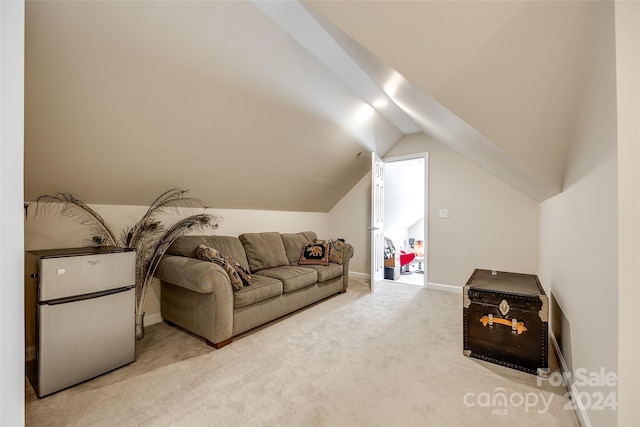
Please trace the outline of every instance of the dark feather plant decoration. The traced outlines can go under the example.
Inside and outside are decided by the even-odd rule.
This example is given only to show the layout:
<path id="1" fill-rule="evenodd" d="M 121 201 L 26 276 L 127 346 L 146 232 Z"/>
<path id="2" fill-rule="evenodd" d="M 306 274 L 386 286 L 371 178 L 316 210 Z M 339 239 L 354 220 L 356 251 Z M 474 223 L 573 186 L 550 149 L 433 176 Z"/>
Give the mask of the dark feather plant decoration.
<path id="1" fill-rule="evenodd" d="M 148 242 L 142 244 L 138 249 L 136 268 L 136 286 L 137 290 L 136 312 L 139 316 L 142 312 L 147 290 L 158 266 L 162 258 L 170 246 L 177 238 L 190 231 L 199 231 L 208 227 L 213 229 L 217 229 L 219 224 L 217 216 L 205 213 L 190 216 L 180 220 L 167 229 L 159 239 L 143 239 L 142 242 Z"/>
<path id="2" fill-rule="evenodd" d="M 54 195 L 45 195 L 38 197 L 35 203 L 35 215 L 46 215 L 53 212 L 74 220 L 85 226 L 94 237 L 94 241 L 98 240 L 108 246 L 116 246 L 116 237 L 104 219 L 95 211 L 83 202 L 69 193 L 58 193 Z"/>
<path id="3" fill-rule="evenodd" d="M 164 213 L 173 209 L 184 207 L 195 207 L 206 208 L 203 202 L 199 199 L 183 197 L 189 191 L 178 188 L 174 188 L 167 191 L 154 200 L 147 210 L 143 217 L 132 227 L 123 231 L 120 242 L 123 247 L 134 248 L 141 246 L 141 240 L 153 238 L 158 238 L 164 230 L 163 226 L 156 218 L 157 215 Z"/>
<path id="4" fill-rule="evenodd" d="M 88 229 L 94 237 L 92 243 L 98 243 L 107 246 L 118 246 L 136 250 L 136 268 L 135 275 L 136 297 L 136 323 L 141 322 L 146 294 L 159 263 L 166 251 L 177 238 L 190 231 L 199 231 L 208 227 L 217 230 L 219 223 L 219 217 L 205 213 L 192 215 L 178 221 L 166 230 L 157 216 L 170 210 L 185 207 L 196 207 L 206 209 L 204 203 L 198 199 L 183 197 L 188 190 L 174 188 L 163 193 L 152 203 L 143 216 L 134 226 L 123 231 L 119 242 L 106 222 L 100 215 L 83 202 L 77 199 L 69 193 L 60 193 L 40 196 L 36 201 L 35 215 L 53 212 L 77 221 Z"/>
<path id="5" fill-rule="evenodd" d="M 123 231 L 120 241 L 121 246 L 136 250 L 136 316 L 142 316 L 146 293 L 162 256 L 177 237 L 191 230 L 201 230 L 207 226 L 216 229 L 218 225 L 218 219 L 215 215 L 205 214 L 193 215 L 179 221 L 165 232 L 165 227 L 156 217 L 161 214 L 179 208 L 190 207 L 207 208 L 200 199 L 184 197 L 188 190 L 183 190 L 179 188 L 173 188 L 158 196 L 151 204 L 141 219 L 132 227 Z"/>

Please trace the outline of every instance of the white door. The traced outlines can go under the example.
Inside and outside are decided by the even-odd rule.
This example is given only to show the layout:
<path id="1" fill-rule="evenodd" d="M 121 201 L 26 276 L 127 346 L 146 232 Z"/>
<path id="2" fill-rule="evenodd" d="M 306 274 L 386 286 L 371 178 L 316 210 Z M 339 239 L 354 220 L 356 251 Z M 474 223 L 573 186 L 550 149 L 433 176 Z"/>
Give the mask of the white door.
<path id="1" fill-rule="evenodd" d="M 372 154 L 372 194 L 371 217 L 371 291 L 375 291 L 377 282 L 382 282 L 384 279 L 384 179 L 384 163 L 380 157 L 374 152 Z"/>

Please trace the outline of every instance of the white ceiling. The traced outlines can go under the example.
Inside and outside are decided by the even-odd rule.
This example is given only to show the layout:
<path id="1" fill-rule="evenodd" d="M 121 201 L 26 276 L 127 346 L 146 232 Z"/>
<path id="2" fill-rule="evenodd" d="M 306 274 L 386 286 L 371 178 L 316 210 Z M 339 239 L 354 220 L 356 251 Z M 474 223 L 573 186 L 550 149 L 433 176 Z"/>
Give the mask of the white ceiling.
<path id="1" fill-rule="evenodd" d="M 43 194 L 67 191 L 89 203 L 146 205 L 165 189 L 181 186 L 213 207 L 327 212 L 369 169 L 369 159 L 356 154 L 373 150 L 383 155 L 405 134 L 424 130 L 536 199 L 543 199 L 561 189 L 565 157 L 580 99 L 595 10 L 591 2 L 304 2 L 77 2 L 26 3 L 25 188 L 27 201 Z M 376 111 L 367 104 L 381 96 L 396 101 Z"/>
<path id="2" fill-rule="evenodd" d="M 485 1 L 369 2 L 339 2 L 305 1 L 306 5 L 329 22 L 328 31 L 338 39 L 418 125 L 424 131 L 537 200 L 543 200 L 561 191 L 567 152 L 581 100 L 592 41 L 597 2 L 512 0 L 508 2 Z"/>

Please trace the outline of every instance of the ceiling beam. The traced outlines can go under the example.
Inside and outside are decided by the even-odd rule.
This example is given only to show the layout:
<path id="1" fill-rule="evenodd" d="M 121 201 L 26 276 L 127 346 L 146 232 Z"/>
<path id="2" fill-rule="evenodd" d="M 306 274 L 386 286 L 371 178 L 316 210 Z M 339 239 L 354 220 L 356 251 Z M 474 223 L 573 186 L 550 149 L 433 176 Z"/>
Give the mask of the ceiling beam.
<path id="1" fill-rule="evenodd" d="M 385 106 L 375 107 L 378 112 L 405 134 L 418 133 L 420 129 L 401 108 L 394 104 L 384 91 L 344 50 L 319 23 L 303 5 L 296 1 L 259 1 L 253 0 L 252 3 L 279 26 L 295 40 L 312 54 L 345 83 L 346 87 L 368 104 L 373 105 L 375 101 L 382 100 L 388 101 Z"/>
<path id="2" fill-rule="evenodd" d="M 297 1 L 281 2 L 253 1 L 257 7 L 337 75 L 364 101 L 370 103 L 377 99 L 386 99 L 390 103 L 377 110 L 405 134 L 421 131 L 431 136 L 476 164 L 539 202 L 560 193 L 561 189 L 535 175 L 516 161 L 502 149 L 470 125 L 392 68 L 320 15 Z"/>

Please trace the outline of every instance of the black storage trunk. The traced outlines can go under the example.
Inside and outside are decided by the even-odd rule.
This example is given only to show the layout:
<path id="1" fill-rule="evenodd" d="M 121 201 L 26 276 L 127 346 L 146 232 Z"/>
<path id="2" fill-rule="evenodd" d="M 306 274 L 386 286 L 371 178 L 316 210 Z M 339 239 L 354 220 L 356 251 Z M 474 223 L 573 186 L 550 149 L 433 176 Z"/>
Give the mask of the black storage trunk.
<path id="1" fill-rule="evenodd" d="M 543 376 L 548 374 L 548 319 L 549 307 L 548 298 L 537 277 L 533 275 L 476 269 L 463 288 L 464 355 L 473 357 L 526 372 Z"/>

